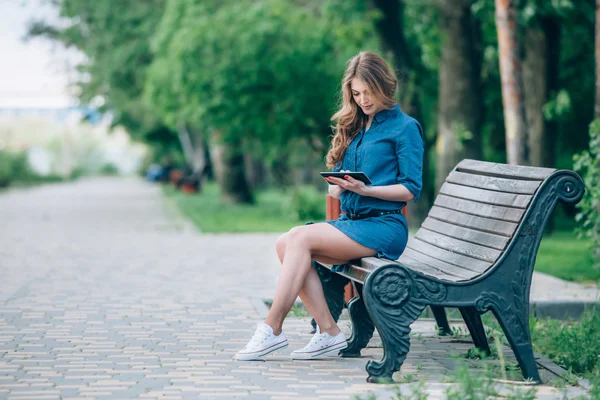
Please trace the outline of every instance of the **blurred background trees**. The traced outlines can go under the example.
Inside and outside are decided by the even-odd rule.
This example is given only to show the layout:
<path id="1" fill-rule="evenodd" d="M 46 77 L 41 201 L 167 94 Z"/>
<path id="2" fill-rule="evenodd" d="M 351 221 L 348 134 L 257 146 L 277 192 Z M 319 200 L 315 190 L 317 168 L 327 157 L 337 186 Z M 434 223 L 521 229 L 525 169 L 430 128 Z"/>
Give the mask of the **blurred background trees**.
<path id="1" fill-rule="evenodd" d="M 526 1 L 494 0 L 251 0 L 228 1 L 206 0 L 175 0 L 123 1 L 118 8 L 106 2 L 84 2 L 77 0 L 54 0 L 65 22 L 56 27 L 39 20 L 30 26 L 30 34 L 45 36 L 80 49 L 88 58 L 81 66 L 80 99 L 84 103 L 101 98 L 101 111 L 114 114 L 113 124 L 123 126 L 134 137 L 151 145 L 157 158 L 176 150 L 192 170 L 199 171 L 211 164 L 223 197 L 233 202 L 253 203 L 255 191 L 266 186 L 310 184 L 323 187 L 316 172 L 325 169 L 323 159 L 331 138 L 330 118 L 338 105 L 339 85 L 347 59 L 364 48 L 381 53 L 400 76 L 398 100 L 403 110 L 425 126 L 427 151 L 422 201 L 410 207 L 413 227 L 419 225 L 446 173 L 463 157 L 573 169 L 573 155 L 589 147 L 588 127 L 594 116 L 595 74 L 595 0 Z M 499 66 L 519 67 L 517 71 L 506 71 Z"/>

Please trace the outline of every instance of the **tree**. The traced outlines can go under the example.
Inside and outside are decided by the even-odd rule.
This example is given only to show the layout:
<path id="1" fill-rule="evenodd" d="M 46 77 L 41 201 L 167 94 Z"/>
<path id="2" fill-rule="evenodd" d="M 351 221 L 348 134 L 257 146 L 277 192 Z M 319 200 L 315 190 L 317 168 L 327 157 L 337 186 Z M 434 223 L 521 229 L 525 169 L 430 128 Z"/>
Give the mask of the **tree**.
<path id="1" fill-rule="evenodd" d="M 423 76 L 422 67 L 418 61 L 421 53 L 409 46 L 405 31 L 405 5 L 403 0 L 373 0 L 373 4 L 380 14 L 375 21 L 375 26 L 384 48 L 392 54 L 395 68 L 397 72 L 399 81 L 398 89 L 400 106 L 404 112 L 418 120 L 421 124 L 425 132 L 427 132 L 427 123 L 421 106 L 420 89 L 420 80 Z M 409 220 L 411 226 L 418 227 L 427 216 L 433 200 L 433 185 L 429 177 L 429 150 L 434 141 L 424 138 L 425 150 L 423 164 L 423 186 L 420 201 L 409 208 L 410 215 Z"/>
<path id="2" fill-rule="evenodd" d="M 558 73 L 559 59 L 560 25 L 550 17 L 541 18 L 526 29 L 525 34 L 525 57 L 523 61 L 523 70 L 525 101 L 527 120 L 528 144 L 530 152 L 530 160 L 532 165 L 537 166 L 553 167 L 555 164 L 556 152 L 557 122 L 545 118 L 543 111 L 544 105 L 550 101 L 550 95 L 558 92 L 559 77 Z"/>
<path id="3" fill-rule="evenodd" d="M 561 57 L 562 27 L 575 16 L 573 3 L 567 1 L 555 3 L 542 0 L 528 0 L 524 7 L 524 49 L 523 72 L 526 112 L 529 140 L 530 160 L 532 165 L 550 167 L 556 166 L 556 152 L 560 117 L 556 111 L 556 102 L 565 97 L 565 92 L 561 91 L 560 70 Z"/>
<path id="4" fill-rule="evenodd" d="M 439 189 L 447 175 L 462 158 L 480 159 L 482 154 L 481 129 L 482 125 L 483 107 L 481 84 L 481 29 L 471 13 L 471 0 L 462 0 L 451 3 L 441 0 L 437 2 L 440 10 L 440 24 L 444 42 L 442 47 L 439 74 L 440 89 L 439 98 L 438 131 L 436 151 L 436 187 Z"/>
<path id="5" fill-rule="evenodd" d="M 507 159 L 510 164 L 529 164 L 529 159 L 525 113 L 524 96 L 521 61 L 519 56 L 518 25 L 518 0 L 495 0 L 495 17 L 497 29 L 499 52 L 499 59 L 502 87 L 502 94 L 506 134 Z"/>
<path id="6" fill-rule="evenodd" d="M 595 47 L 596 69 L 596 86 L 595 103 L 594 114 L 595 118 L 600 118 L 600 0 L 596 0 L 596 13 L 595 36 Z"/>
<path id="7" fill-rule="evenodd" d="M 179 0 L 172 0 L 156 34 L 161 41 L 156 47 L 156 58 L 147 81 L 147 98 L 169 123 L 183 122 L 210 131 L 211 142 L 221 148 L 215 155 L 223 154 L 222 160 L 238 163 L 236 168 L 243 172 L 242 147 L 248 144 L 258 145 L 266 160 L 273 165 L 287 159 L 296 142 L 310 143 L 315 151 L 324 153 L 331 131 L 329 127 L 342 68 L 336 55 L 345 51 L 337 41 L 327 20 L 306 9 L 284 0 L 269 0 L 254 2 L 244 0 L 214 8 L 210 2 L 188 2 L 181 6 Z M 222 189 L 225 196 L 237 201 L 251 201 L 248 184 L 241 173 L 222 172 Z M 181 13 L 181 7 L 186 8 L 180 18 L 174 18 L 171 13 Z"/>

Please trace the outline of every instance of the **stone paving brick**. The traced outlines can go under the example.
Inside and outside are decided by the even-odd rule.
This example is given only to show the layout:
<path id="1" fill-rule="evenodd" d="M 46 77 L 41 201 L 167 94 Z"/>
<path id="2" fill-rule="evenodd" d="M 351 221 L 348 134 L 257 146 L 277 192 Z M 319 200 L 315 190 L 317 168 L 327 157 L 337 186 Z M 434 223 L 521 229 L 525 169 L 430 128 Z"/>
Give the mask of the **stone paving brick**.
<path id="1" fill-rule="evenodd" d="M 265 362 L 242 362 L 231 360 L 236 351 L 245 345 L 265 311 L 259 301 L 272 297 L 280 267 L 273 246 L 278 234 L 222 235 L 203 235 L 185 229 L 165 212 L 159 188 L 137 180 L 99 179 L 0 194 L 0 269 L 3 281 L 0 287 L 0 397 L 49 396 L 68 398 L 162 398 L 185 399 L 208 398 L 297 399 L 336 398 L 350 399 L 374 393 L 383 396 L 394 392 L 393 386 L 366 384 L 365 362 L 382 358 L 381 342 L 377 334 L 359 359 L 329 358 L 325 360 L 293 361 L 288 357 L 292 350 L 304 346 L 311 338 L 308 318 L 290 318 L 283 324 L 291 346 L 267 357 Z M 471 346 L 470 341 L 439 338 L 433 334 L 435 321 L 419 320 L 413 327 L 411 350 L 402 370 L 394 376 L 397 381 L 408 374 L 426 380 L 431 399 L 441 398 L 448 385 L 440 381 L 457 367 L 451 353 L 464 354 Z M 563 398 L 559 390 L 543 384 L 537 388 L 540 398 Z M 567 387 L 569 396 L 586 393 L 579 387 Z M 339 323 L 348 336 L 351 330 L 347 318 Z M 506 349 L 506 361 L 514 364 L 514 356 Z M 410 386 L 401 384 L 403 392 Z"/>

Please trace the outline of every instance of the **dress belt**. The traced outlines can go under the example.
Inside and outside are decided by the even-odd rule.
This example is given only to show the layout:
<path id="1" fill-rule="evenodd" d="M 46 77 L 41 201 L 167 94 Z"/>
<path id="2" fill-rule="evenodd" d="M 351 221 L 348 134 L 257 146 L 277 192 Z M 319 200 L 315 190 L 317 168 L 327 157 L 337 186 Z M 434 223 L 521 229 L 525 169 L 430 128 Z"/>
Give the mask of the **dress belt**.
<path id="1" fill-rule="evenodd" d="M 368 213 L 362 214 L 357 214 L 347 213 L 346 215 L 349 219 L 353 220 L 357 220 L 374 217 L 377 217 L 390 214 L 398 214 L 402 213 L 402 208 L 395 210 L 374 210 Z"/>

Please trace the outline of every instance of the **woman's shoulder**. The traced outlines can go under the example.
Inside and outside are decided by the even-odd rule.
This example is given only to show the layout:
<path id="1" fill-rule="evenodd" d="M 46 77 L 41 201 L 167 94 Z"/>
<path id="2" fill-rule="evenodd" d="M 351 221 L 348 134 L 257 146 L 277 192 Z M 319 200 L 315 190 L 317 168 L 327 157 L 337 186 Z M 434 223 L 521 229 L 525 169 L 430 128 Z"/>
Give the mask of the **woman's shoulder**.
<path id="1" fill-rule="evenodd" d="M 419 122 L 414 118 L 408 115 L 401 111 L 398 111 L 393 117 L 388 119 L 385 128 L 385 130 L 395 134 L 405 134 L 418 133 L 422 139 L 423 135 L 423 131 L 421 126 Z"/>

